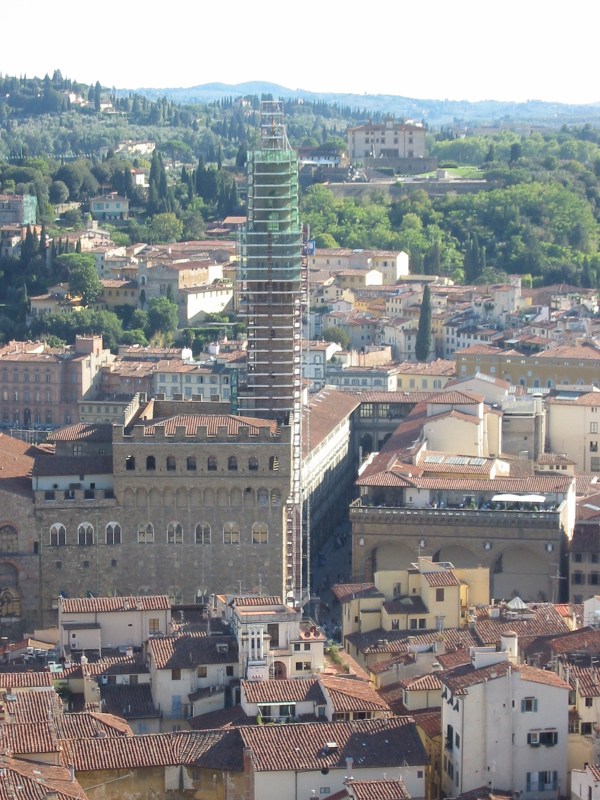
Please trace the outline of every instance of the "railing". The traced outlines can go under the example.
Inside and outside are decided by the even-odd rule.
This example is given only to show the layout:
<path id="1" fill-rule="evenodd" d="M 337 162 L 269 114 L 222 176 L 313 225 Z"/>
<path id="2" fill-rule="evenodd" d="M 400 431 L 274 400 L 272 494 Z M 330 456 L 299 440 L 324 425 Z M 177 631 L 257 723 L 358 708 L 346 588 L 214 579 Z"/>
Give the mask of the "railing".
<path id="1" fill-rule="evenodd" d="M 484 521 L 488 522 L 499 519 L 516 521 L 521 520 L 528 520 L 545 521 L 555 523 L 560 513 L 560 509 L 540 511 L 524 511 L 498 510 L 490 509 L 486 510 L 474 509 L 415 507 L 406 507 L 382 505 L 366 505 L 360 498 L 352 502 L 350 506 L 351 516 L 359 515 L 384 516 L 400 516 L 410 518 L 438 518 L 442 519 L 459 518 Z"/>

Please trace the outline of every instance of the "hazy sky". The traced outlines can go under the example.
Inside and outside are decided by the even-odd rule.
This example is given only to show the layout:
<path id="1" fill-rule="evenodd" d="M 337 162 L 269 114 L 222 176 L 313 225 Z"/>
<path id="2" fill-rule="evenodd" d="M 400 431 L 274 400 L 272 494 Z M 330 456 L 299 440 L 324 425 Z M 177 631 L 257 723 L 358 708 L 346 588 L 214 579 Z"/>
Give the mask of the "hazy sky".
<path id="1" fill-rule="evenodd" d="M 29 0 L 26 22 L 5 28 L 0 55 L 1 73 L 41 77 L 59 68 L 63 75 L 86 83 L 95 82 L 120 88 L 189 86 L 211 82 L 237 83 L 252 80 L 270 81 L 287 87 L 319 91 L 402 95 L 421 99 L 514 100 L 540 99 L 549 101 L 585 103 L 600 101 L 596 52 L 600 6 L 593 0 L 571 0 L 567 5 L 538 0 L 380 0 L 374 3 L 353 0 L 255 0 L 251 2 L 236 0 L 171 0 L 167 3 L 107 0 L 97 5 L 61 0 L 50 6 L 46 0 Z"/>

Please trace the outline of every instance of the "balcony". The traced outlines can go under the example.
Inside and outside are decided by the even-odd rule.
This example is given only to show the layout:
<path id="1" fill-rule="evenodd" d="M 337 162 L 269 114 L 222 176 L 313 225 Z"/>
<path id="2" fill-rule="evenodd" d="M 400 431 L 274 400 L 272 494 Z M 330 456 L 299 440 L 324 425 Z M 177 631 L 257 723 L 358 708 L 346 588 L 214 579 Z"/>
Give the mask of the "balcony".
<path id="1" fill-rule="evenodd" d="M 562 504 L 545 510 L 503 509 L 492 507 L 476 508 L 455 506 L 444 502 L 442 507 L 421 507 L 406 505 L 393 505 L 388 502 L 384 503 L 376 502 L 366 498 L 359 498 L 350 504 L 350 519 L 376 522 L 391 518 L 427 524 L 455 524 L 479 526 L 492 525 L 518 526 L 525 523 L 529 526 L 559 528 Z"/>

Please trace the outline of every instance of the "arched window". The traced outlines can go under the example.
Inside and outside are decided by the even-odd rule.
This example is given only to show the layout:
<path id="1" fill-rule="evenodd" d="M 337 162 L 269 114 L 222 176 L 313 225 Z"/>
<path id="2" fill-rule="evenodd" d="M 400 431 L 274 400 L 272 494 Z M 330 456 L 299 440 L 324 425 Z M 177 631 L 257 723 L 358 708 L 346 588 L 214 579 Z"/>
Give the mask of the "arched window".
<path id="1" fill-rule="evenodd" d="M 279 490 L 275 489 L 271 491 L 271 505 L 274 506 L 279 506 L 281 503 L 281 494 Z"/>
<path id="2" fill-rule="evenodd" d="M 228 470 L 231 471 L 237 471 L 238 467 L 238 464 L 237 457 L 231 455 L 228 459 Z"/>
<path id="3" fill-rule="evenodd" d="M 175 471 L 176 469 L 176 460 L 174 456 L 168 456 L 166 460 L 166 467 L 167 471 Z"/>
<path id="4" fill-rule="evenodd" d="M 258 505 L 263 506 L 267 506 L 269 502 L 269 491 L 265 488 L 258 488 L 257 495 Z"/>
<path id="5" fill-rule="evenodd" d="M 200 522 L 196 525 L 195 530 L 195 544 L 211 544 L 211 529 L 209 524 Z"/>
<path id="6" fill-rule="evenodd" d="M 186 463 L 186 467 L 188 471 L 196 471 L 197 467 L 197 463 L 196 458 L 195 456 L 188 456 L 187 459 Z"/>
<path id="7" fill-rule="evenodd" d="M 18 552 L 18 531 L 11 525 L 4 525 L 0 527 L 0 552 Z"/>
<path id="8" fill-rule="evenodd" d="M 250 457 L 248 463 L 248 469 L 251 471 L 258 471 L 259 465 L 258 458 L 254 457 Z"/>
<path id="9" fill-rule="evenodd" d="M 15 589 L 7 588 L 0 589 L 0 617 L 19 617 L 21 614 L 21 602 L 19 594 Z"/>
<path id="10" fill-rule="evenodd" d="M 239 525 L 233 522 L 225 523 L 223 530 L 223 544 L 239 544 L 240 538 L 240 532 Z"/>
<path id="11" fill-rule="evenodd" d="M 217 469 L 217 458 L 213 456 L 209 456 L 207 460 L 207 467 L 208 471 L 216 471 Z"/>
<path id="12" fill-rule="evenodd" d="M 178 522 L 170 522 L 167 526 L 167 544 L 183 544 L 183 526 Z"/>
<path id="13" fill-rule="evenodd" d="M 154 471 L 156 468 L 156 461 L 155 456 L 151 455 L 146 457 L 146 470 L 149 471 Z"/>
<path id="14" fill-rule="evenodd" d="M 51 526 L 50 531 L 50 546 L 62 546 L 66 545 L 66 531 L 65 527 L 61 524 L 58 523 Z"/>
<path id="15" fill-rule="evenodd" d="M 78 545 L 83 546 L 89 546 L 94 544 L 94 529 L 91 524 L 86 522 L 79 525 L 78 528 Z"/>
<path id="16" fill-rule="evenodd" d="M 255 523 L 252 528 L 252 544 L 268 544 L 268 529 L 266 524 L 262 523 Z"/>
<path id="17" fill-rule="evenodd" d="M 154 528 L 152 523 L 143 523 L 138 526 L 138 543 L 154 543 Z"/>
<path id="18" fill-rule="evenodd" d="M 128 455 L 125 460 L 125 467 L 127 471 L 131 471 L 135 470 L 135 457 L 132 455 Z"/>
<path id="19" fill-rule="evenodd" d="M 120 525 L 116 522 L 111 522 L 106 525 L 105 534 L 105 540 L 107 545 L 112 545 L 121 544 L 121 529 Z"/>

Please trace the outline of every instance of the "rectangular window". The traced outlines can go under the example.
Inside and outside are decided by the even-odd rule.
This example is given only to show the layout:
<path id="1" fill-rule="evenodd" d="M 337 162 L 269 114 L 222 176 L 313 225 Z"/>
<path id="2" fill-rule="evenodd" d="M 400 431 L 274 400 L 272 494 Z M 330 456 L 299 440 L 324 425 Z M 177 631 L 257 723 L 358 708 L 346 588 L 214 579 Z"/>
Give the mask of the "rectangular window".
<path id="1" fill-rule="evenodd" d="M 155 634 L 159 632 L 160 630 L 160 623 L 158 618 L 150 618 L 149 621 L 149 634 Z"/>
<path id="2" fill-rule="evenodd" d="M 207 678 L 207 666 L 203 665 L 199 665 L 197 669 L 197 676 L 200 678 Z"/>
<path id="3" fill-rule="evenodd" d="M 444 589 L 442 588 L 437 588 L 436 591 L 436 602 L 444 602 Z"/>
<path id="4" fill-rule="evenodd" d="M 171 672 L 171 678 L 173 681 L 177 681 L 181 680 L 181 669 L 179 668 L 173 668 Z"/>
<path id="5" fill-rule="evenodd" d="M 597 434 L 598 432 L 598 422 L 595 421 L 590 423 L 590 433 L 593 434 Z"/>
<path id="6" fill-rule="evenodd" d="M 526 697 L 521 700 L 521 712 L 537 712 L 538 708 L 537 698 L 531 697 Z"/>

